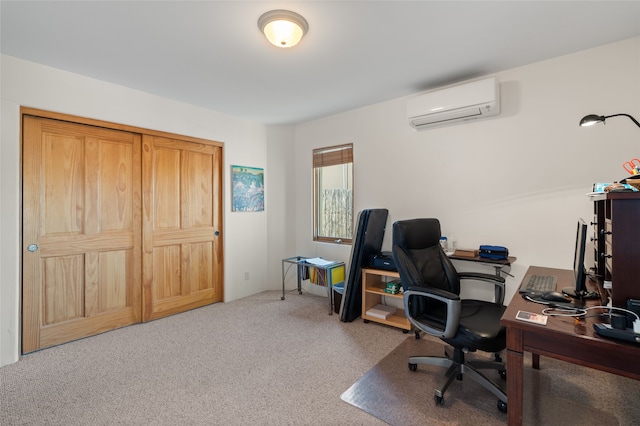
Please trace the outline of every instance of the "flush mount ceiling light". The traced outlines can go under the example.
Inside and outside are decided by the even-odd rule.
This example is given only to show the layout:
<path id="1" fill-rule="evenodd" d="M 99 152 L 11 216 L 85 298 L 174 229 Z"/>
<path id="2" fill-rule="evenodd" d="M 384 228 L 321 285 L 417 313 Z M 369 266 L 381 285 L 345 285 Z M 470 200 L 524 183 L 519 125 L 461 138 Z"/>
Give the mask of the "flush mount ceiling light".
<path id="1" fill-rule="evenodd" d="M 258 20 L 258 27 L 264 33 L 266 37 L 273 45 L 284 48 L 295 46 L 302 38 L 308 30 L 308 24 L 304 17 L 294 12 L 286 10 L 273 10 L 262 14 Z"/>

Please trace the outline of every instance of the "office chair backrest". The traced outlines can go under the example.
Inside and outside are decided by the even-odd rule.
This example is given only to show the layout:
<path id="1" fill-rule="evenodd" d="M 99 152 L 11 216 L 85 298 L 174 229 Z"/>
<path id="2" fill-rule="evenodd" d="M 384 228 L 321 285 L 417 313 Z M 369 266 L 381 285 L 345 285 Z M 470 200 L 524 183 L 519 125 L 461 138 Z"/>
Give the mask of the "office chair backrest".
<path id="1" fill-rule="evenodd" d="M 460 282 L 455 268 L 440 246 L 441 229 L 438 219 L 431 218 L 416 219 L 397 221 L 393 224 L 392 253 L 395 263 L 400 275 L 401 281 L 405 290 L 412 286 L 422 286 L 439 288 L 459 295 L 460 291 Z"/>

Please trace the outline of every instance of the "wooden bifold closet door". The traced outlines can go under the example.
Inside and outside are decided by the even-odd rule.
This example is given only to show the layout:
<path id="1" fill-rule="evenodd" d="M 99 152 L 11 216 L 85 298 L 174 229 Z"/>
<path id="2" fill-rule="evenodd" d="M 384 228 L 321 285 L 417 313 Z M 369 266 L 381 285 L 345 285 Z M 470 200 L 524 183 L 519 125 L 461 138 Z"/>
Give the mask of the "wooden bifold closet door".
<path id="1" fill-rule="evenodd" d="M 222 247 L 219 237 L 221 210 L 221 149 L 217 147 L 167 138 L 144 135 L 143 140 L 143 182 L 145 182 L 143 216 L 143 320 L 150 320 L 222 300 L 222 277 Z"/>
<path id="2" fill-rule="evenodd" d="M 141 137 L 135 134 L 34 117 L 25 116 L 23 122 L 23 327 L 23 353 L 65 342 L 137 322 L 141 320 L 141 188 Z"/>
<path id="3" fill-rule="evenodd" d="M 136 132 L 46 118 L 23 115 L 23 239 L 22 352 L 26 353 L 142 321 L 150 320 L 222 300 L 223 283 L 221 225 L 222 148 L 220 144 L 153 136 Z"/>

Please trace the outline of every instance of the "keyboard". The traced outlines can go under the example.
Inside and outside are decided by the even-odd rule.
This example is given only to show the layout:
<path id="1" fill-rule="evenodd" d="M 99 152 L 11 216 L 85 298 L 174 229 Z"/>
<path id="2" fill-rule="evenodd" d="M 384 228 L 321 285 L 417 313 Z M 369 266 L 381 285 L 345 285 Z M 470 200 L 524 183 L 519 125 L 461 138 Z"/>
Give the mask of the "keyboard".
<path id="1" fill-rule="evenodd" d="M 520 293 L 531 292 L 538 292 L 555 291 L 556 289 L 557 280 L 556 276 L 538 275 L 531 275 L 528 280 L 523 282 L 519 290 Z"/>

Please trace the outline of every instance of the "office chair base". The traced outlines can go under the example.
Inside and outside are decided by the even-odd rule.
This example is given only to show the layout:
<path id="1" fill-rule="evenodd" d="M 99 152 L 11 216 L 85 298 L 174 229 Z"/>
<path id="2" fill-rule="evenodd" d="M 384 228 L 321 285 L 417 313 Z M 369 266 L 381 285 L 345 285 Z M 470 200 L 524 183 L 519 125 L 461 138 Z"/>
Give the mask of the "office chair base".
<path id="1" fill-rule="evenodd" d="M 411 371 L 417 371 L 417 364 L 438 366 L 447 368 L 444 381 L 435 391 L 434 400 L 437 406 L 444 404 L 444 394 L 455 378 L 461 381 L 464 376 L 467 376 L 495 395 L 498 399 L 498 408 L 501 412 L 506 413 L 508 400 L 506 393 L 501 386 L 494 381 L 482 374 L 479 370 L 490 369 L 497 370 L 502 378 L 506 378 L 506 372 L 504 364 L 496 361 L 471 360 L 463 363 L 459 363 L 447 358 L 431 356 L 414 356 L 409 358 L 408 366 Z"/>
<path id="2" fill-rule="evenodd" d="M 444 403 L 444 398 L 442 396 L 434 395 L 434 401 L 436 405 L 443 405 Z"/>

